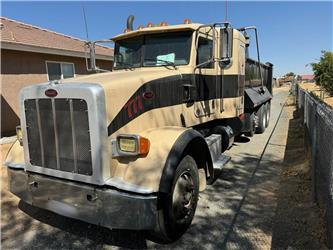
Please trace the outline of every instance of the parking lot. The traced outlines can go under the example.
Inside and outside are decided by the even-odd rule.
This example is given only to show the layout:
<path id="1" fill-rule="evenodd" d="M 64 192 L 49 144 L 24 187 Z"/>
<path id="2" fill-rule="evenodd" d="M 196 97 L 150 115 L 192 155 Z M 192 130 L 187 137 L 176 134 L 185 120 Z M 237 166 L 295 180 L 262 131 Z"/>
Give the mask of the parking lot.
<path id="1" fill-rule="evenodd" d="M 208 248 L 221 249 L 225 248 L 250 249 L 267 249 L 272 247 L 272 241 L 278 247 L 280 243 L 273 238 L 280 233 L 275 231 L 276 213 L 278 204 L 280 184 L 280 176 L 285 159 L 289 122 L 292 118 L 294 107 L 284 106 L 290 89 L 286 88 L 275 89 L 270 124 L 265 133 L 251 138 L 242 137 L 236 141 L 231 149 L 226 153 L 233 158 L 221 172 L 219 177 L 215 183 L 200 194 L 198 208 L 192 225 L 185 235 L 178 241 L 170 245 L 160 246 L 147 239 L 145 233 L 122 230 L 111 230 L 68 218 L 43 210 L 32 207 L 20 201 L 7 191 L 5 167 L 1 169 L 2 175 L 2 212 L 1 216 L 2 244 L 3 249 L 30 248 L 51 249 L 70 248 L 133 248 Z M 2 155 L 8 148 L 8 144 L 2 147 Z"/>

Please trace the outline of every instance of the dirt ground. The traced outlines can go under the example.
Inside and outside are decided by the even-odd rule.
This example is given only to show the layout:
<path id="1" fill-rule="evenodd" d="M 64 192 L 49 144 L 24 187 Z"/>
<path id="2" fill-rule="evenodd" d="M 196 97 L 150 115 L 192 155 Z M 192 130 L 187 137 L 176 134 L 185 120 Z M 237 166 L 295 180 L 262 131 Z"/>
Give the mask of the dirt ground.
<path id="1" fill-rule="evenodd" d="M 310 155 L 305 143 L 302 123 L 295 111 L 292 97 L 287 98 L 287 105 L 283 106 L 285 102 L 288 90 L 278 89 L 276 93 L 274 102 L 272 106 L 272 121 L 265 134 L 237 141 L 233 147 L 228 153 L 232 157 L 232 161 L 222 171 L 221 176 L 213 186 L 209 186 L 206 191 L 200 194 L 199 206 L 193 224 L 186 234 L 178 241 L 171 245 L 161 246 L 147 240 L 142 232 L 132 232 L 124 230 L 111 230 L 61 216 L 47 211 L 32 207 L 20 201 L 7 190 L 7 176 L 5 168 L 1 168 L 1 228 L 2 232 L 1 239 L 3 249 L 56 249 L 81 248 L 90 249 L 141 248 L 215 249 L 328 249 L 325 227 L 322 218 L 322 213 L 311 200 L 311 174 L 309 161 Z M 1 155 L 5 156 L 11 144 L 1 145 Z"/>
<path id="2" fill-rule="evenodd" d="M 288 98 L 289 106 L 285 108 L 292 113 L 292 118 L 289 122 L 289 129 L 285 153 L 280 182 L 280 187 L 278 191 L 278 204 L 274 221 L 272 245 L 272 249 L 328 249 L 328 242 L 324 219 L 324 215 L 317 205 L 312 202 L 311 185 L 311 168 L 310 161 L 311 157 L 309 145 L 306 139 L 303 125 L 299 114 L 292 103 L 292 98 Z"/>

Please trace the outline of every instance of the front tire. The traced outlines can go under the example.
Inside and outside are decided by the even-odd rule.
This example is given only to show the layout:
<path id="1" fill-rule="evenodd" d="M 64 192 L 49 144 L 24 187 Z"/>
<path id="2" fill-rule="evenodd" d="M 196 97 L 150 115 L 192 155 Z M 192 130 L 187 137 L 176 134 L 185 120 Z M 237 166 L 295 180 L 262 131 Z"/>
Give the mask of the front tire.
<path id="1" fill-rule="evenodd" d="M 197 205 L 199 190 L 199 177 L 196 163 L 192 157 L 187 154 L 181 161 L 177 167 L 173 178 L 173 182 L 169 193 L 159 197 L 161 206 L 161 210 L 158 211 L 156 228 L 154 230 L 151 234 L 154 240 L 160 243 L 170 243 L 180 238 L 190 226 L 194 216 Z"/>

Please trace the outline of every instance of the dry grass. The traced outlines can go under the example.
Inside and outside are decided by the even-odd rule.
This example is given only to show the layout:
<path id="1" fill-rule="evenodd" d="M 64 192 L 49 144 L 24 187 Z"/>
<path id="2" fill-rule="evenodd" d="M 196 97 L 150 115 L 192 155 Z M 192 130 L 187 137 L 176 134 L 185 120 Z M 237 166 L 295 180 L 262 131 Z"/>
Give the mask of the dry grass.
<path id="1" fill-rule="evenodd" d="M 317 85 L 313 82 L 311 83 L 303 83 L 299 84 L 300 87 L 305 90 L 312 93 L 318 97 L 319 99 L 321 95 L 321 91 L 318 85 Z M 333 97 L 328 96 L 328 95 L 326 92 L 324 95 L 324 99 L 322 101 L 329 105 L 329 106 L 333 107 Z"/>

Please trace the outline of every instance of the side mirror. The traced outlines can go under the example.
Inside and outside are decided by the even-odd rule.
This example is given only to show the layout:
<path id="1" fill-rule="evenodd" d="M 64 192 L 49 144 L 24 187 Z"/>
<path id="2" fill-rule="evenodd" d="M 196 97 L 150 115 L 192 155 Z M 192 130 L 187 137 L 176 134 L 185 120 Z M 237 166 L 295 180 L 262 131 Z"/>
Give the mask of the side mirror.
<path id="1" fill-rule="evenodd" d="M 96 44 L 101 43 L 109 43 L 113 41 L 109 39 L 107 39 L 105 40 L 89 41 L 85 42 L 84 51 L 85 49 L 85 58 L 87 71 L 92 72 L 105 72 L 112 71 L 112 69 L 110 70 L 100 69 L 96 64 L 96 53 L 95 48 Z"/>
<path id="2" fill-rule="evenodd" d="M 221 68 L 225 68 L 229 66 L 230 64 L 231 66 L 231 58 L 223 58 L 219 60 L 219 65 Z"/>
<path id="3" fill-rule="evenodd" d="M 233 29 L 229 27 L 225 27 L 220 29 L 220 60 L 219 64 L 221 68 L 225 68 L 229 66 L 231 66 L 232 60 L 231 61 L 232 57 L 233 39 Z"/>
<path id="4" fill-rule="evenodd" d="M 88 60 L 86 57 L 86 62 L 87 70 L 90 71 L 95 71 L 97 69 L 96 64 L 96 60 L 95 47 L 95 43 L 91 42 L 87 42 L 86 44 L 86 48 L 88 48 L 89 52 L 88 51 L 89 55 L 89 67 L 88 64 Z"/>

